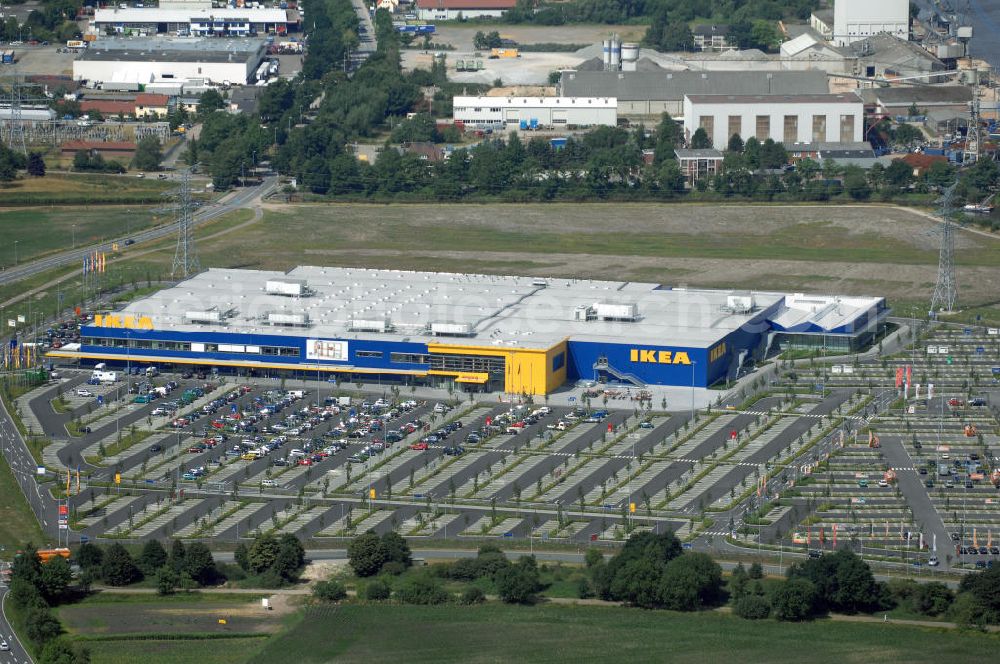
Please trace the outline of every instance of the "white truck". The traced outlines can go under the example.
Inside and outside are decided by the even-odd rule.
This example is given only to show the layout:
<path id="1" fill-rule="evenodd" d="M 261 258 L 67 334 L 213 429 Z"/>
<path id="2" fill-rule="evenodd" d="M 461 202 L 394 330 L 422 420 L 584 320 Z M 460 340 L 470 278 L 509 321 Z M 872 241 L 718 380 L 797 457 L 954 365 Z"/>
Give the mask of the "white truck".
<path id="1" fill-rule="evenodd" d="M 117 372 L 111 371 L 94 371 L 92 374 L 92 379 L 96 379 L 102 383 L 113 383 L 117 382 L 118 378 Z"/>

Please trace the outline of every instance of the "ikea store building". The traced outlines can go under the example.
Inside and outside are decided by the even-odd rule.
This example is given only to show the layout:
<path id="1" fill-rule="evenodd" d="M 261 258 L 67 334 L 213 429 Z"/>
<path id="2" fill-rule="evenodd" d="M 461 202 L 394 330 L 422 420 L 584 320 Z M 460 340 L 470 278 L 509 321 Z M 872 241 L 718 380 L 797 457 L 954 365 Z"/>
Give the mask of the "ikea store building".
<path id="1" fill-rule="evenodd" d="M 202 367 L 246 375 L 375 381 L 442 386 L 453 382 L 463 389 L 541 395 L 581 379 L 636 386 L 708 386 L 732 378 L 779 347 L 820 347 L 849 353 L 871 342 L 889 313 L 883 298 L 681 289 L 645 283 L 301 266 L 288 273 L 214 268 L 114 312 L 100 315 L 82 329 L 81 343 L 49 352 L 52 357 L 123 366 L 127 363 L 149 363 L 164 368 Z"/>

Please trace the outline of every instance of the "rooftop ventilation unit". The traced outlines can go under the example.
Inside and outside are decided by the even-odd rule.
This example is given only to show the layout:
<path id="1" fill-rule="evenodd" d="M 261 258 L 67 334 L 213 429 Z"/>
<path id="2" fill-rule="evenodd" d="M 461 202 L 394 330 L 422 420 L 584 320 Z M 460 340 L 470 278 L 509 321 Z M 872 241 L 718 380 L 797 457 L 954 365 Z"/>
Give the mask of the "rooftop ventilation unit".
<path id="1" fill-rule="evenodd" d="M 744 314 L 752 312 L 756 308 L 754 295 L 728 295 L 726 304 L 723 308 L 724 311 L 736 314 Z"/>
<path id="2" fill-rule="evenodd" d="M 265 293 L 272 295 L 276 295 L 292 297 L 302 297 L 308 295 L 310 292 L 304 280 L 294 279 L 268 279 L 265 285 Z"/>
<path id="3" fill-rule="evenodd" d="M 604 320 L 630 321 L 634 321 L 638 319 L 638 305 L 633 303 L 595 303 L 593 308 L 595 316 L 599 319 Z"/>
<path id="4" fill-rule="evenodd" d="M 267 321 L 269 325 L 302 326 L 309 326 L 309 318 L 308 314 L 296 314 L 272 312 L 267 314 Z"/>
<path id="5" fill-rule="evenodd" d="M 383 333 L 388 332 L 391 328 L 391 322 L 387 319 L 351 319 L 348 324 L 350 331 L 359 331 Z"/>
<path id="6" fill-rule="evenodd" d="M 430 324 L 430 332 L 436 336 L 472 336 L 474 333 L 472 323 L 438 322 L 434 322 Z"/>
<path id="7" fill-rule="evenodd" d="M 586 321 L 595 320 L 596 316 L 593 307 L 582 305 L 576 307 L 574 311 L 574 321 Z"/>

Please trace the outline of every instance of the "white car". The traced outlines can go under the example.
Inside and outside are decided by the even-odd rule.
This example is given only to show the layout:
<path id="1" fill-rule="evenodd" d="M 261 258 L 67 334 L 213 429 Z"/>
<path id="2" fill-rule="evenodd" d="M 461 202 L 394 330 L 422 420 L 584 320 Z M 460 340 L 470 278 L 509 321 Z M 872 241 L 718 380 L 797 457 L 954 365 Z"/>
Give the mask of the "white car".
<path id="1" fill-rule="evenodd" d="M 10 651 L 10 647 L 8 643 L 4 640 L 3 640 L 1 641 L 0 642 L 0 651 Z"/>
<path id="2" fill-rule="evenodd" d="M 928 565 L 931 566 L 937 566 L 939 565 L 939 561 L 937 557 L 935 556 L 931 556 L 928 560 Z"/>
<path id="3" fill-rule="evenodd" d="M 93 397 L 94 395 L 92 392 L 86 389 L 78 389 L 75 394 L 80 397 Z"/>
<path id="4" fill-rule="evenodd" d="M 262 487 L 277 487 L 278 485 L 277 481 L 273 479 L 264 479 L 260 482 Z"/>

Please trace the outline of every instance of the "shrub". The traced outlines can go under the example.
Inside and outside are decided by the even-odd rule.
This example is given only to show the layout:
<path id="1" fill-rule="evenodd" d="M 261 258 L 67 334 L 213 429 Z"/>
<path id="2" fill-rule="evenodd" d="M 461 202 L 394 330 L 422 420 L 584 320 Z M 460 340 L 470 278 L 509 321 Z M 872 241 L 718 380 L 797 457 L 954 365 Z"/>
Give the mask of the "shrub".
<path id="1" fill-rule="evenodd" d="M 391 595 L 391 589 L 385 581 L 377 579 L 367 584 L 364 590 L 364 598 L 371 601 L 384 601 L 389 599 Z"/>
<path id="2" fill-rule="evenodd" d="M 423 605 L 443 604 L 450 600 L 450 595 L 441 585 L 439 581 L 427 574 L 419 574 L 403 581 L 395 593 L 397 598 L 404 603 Z"/>
<path id="3" fill-rule="evenodd" d="M 534 601 L 534 595 L 540 588 L 539 573 L 533 556 L 522 556 L 516 564 L 498 570 L 494 576 L 494 582 L 500 599 L 507 603 L 528 603 Z"/>
<path id="4" fill-rule="evenodd" d="M 736 615 L 742 618 L 752 620 L 766 619 L 770 615 L 771 607 L 766 597 L 759 595 L 747 593 L 737 599 L 734 605 L 733 610 Z"/>
<path id="5" fill-rule="evenodd" d="M 340 582 L 336 580 L 330 580 L 326 581 L 320 581 L 315 584 L 313 588 L 313 596 L 317 599 L 324 602 L 335 602 L 343 600 L 347 597 L 347 591 L 344 585 Z"/>
<path id="6" fill-rule="evenodd" d="M 486 598 L 485 593 L 478 586 L 470 586 L 464 590 L 460 598 L 460 603 L 466 605 L 471 605 L 483 603 Z"/>
<path id="7" fill-rule="evenodd" d="M 404 563 L 396 561 L 388 561 L 383 564 L 381 568 L 380 573 L 394 576 L 398 576 L 402 574 L 406 571 L 406 567 Z"/>
<path id="8" fill-rule="evenodd" d="M 817 595 L 814 585 L 808 580 L 801 578 L 792 578 L 773 589 L 769 598 L 773 614 L 776 619 L 786 621 L 799 621 L 808 619 L 815 613 L 816 607 Z"/>

